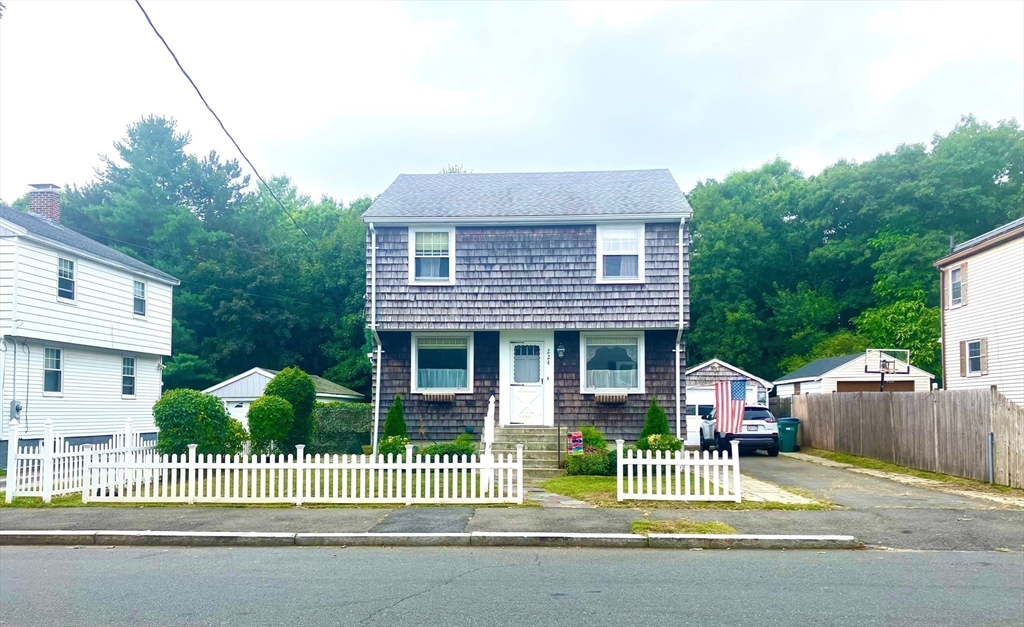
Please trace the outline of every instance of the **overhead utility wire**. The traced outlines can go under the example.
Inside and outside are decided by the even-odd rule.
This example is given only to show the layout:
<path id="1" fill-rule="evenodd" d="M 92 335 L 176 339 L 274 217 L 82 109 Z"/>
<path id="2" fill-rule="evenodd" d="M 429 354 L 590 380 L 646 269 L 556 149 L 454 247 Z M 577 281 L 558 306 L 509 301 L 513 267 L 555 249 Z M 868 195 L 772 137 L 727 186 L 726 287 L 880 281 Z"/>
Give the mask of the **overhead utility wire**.
<path id="1" fill-rule="evenodd" d="M 199 88 L 185 69 L 168 43 L 156 27 L 139 0 L 134 1 L 144 16 L 149 25 L 171 56 L 181 72 L 189 82 L 207 109 L 218 123 L 220 127 L 235 147 L 240 155 L 282 210 L 291 220 L 298 229 L 321 255 L 324 254 L 318 245 L 300 225 L 294 216 L 287 209 L 253 164 L 227 129 L 220 118 L 205 98 Z"/>

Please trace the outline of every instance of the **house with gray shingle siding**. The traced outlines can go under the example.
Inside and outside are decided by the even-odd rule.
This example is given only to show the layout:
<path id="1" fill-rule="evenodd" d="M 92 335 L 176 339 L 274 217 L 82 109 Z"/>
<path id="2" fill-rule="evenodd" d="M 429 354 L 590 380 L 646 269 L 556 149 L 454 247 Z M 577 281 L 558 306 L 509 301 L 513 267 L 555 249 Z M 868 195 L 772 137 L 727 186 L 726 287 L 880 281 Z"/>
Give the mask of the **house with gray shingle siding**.
<path id="1" fill-rule="evenodd" d="M 684 332 L 688 324 L 688 223 L 693 211 L 668 169 L 632 171 L 502 174 L 456 174 L 400 175 L 367 211 L 367 321 L 375 341 L 373 401 L 379 421 L 398 394 L 403 398 L 409 431 L 414 440 L 449 440 L 470 428 L 480 433 L 491 395 L 495 395 L 500 426 L 508 428 L 593 425 L 610 438 L 637 439 L 649 404 L 654 397 L 677 422 L 680 437 L 685 437 Z"/>

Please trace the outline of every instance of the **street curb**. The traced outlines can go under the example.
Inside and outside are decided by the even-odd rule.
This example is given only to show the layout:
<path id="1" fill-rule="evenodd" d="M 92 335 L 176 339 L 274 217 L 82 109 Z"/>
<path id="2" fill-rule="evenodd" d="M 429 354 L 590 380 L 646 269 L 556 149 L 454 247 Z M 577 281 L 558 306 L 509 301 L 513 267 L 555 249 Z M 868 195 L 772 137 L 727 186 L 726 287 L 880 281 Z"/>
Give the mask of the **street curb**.
<path id="1" fill-rule="evenodd" d="M 0 546 L 32 545 L 171 546 L 358 546 L 399 547 L 422 546 L 640 548 L 677 549 L 855 549 L 863 547 L 853 536 L 829 535 L 667 534 L 648 535 L 607 533 L 506 532 L 434 533 L 333 533 L 133 531 L 127 530 L 73 531 L 49 530 L 0 531 Z"/>

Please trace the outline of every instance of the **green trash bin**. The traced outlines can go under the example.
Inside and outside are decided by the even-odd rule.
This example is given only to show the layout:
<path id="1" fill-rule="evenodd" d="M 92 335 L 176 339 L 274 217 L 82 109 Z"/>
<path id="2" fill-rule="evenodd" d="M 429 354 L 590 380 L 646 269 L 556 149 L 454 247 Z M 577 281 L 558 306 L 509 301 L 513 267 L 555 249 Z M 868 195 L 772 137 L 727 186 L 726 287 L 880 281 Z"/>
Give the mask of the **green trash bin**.
<path id="1" fill-rule="evenodd" d="M 780 444 L 780 450 L 783 452 L 797 452 L 799 448 L 798 443 L 798 435 L 800 420 L 792 417 L 784 417 L 778 419 L 778 425 Z"/>

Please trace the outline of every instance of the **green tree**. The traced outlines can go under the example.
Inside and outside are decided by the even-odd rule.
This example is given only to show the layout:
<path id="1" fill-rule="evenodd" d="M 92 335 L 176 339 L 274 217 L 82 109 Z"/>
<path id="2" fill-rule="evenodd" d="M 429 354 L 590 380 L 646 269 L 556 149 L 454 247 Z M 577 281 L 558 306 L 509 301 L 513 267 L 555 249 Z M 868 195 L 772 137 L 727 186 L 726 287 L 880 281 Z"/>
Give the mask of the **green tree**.
<path id="1" fill-rule="evenodd" d="M 197 444 L 197 454 L 237 454 L 247 436 L 240 423 L 228 415 L 221 400 L 217 397 L 190 389 L 177 389 L 165 392 L 153 407 L 154 422 L 158 428 L 157 450 L 162 454 L 187 454 L 188 444 Z"/>
<path id="2" fill-rule="evenodd" d="M 264 389 L 264 396 L 276 396 L 288 401 L 294 412 L 294 419 L 286 437 L 277 443 L 280 449 L 287 452 L 293 452 L 297 444 L 312 445 L 313 428 L 312 414 L 316 399 L 316 390 L 313 381 L 307 374 L 297 367 L 289 367 L 277 373 Z"/>
<path id="3" fill-rule="evenodd" d="M 404 414 L 404 406 L 400 395 L 396 395 L 395 399 L 387 413 L 383 431 L 382 438 L 386 438 L 394 436 L 404 437 L 408 437 L 406 424 Z"/>
<path id="4" fill-rule="evenodd" d="M 640 439 L 645 439 L 652 435 L 671 435 L 666 412 L 657 402 L 656 397 L 652 396 L 646 415 L 645 423 L 640 434 Z"/>
<path id="5" fill-rule="evenodd" d="M 295 413 L 292 406 L 288 401 L 281 397 L 264 395 L 253 401 L 248 410 L 247 417 L 253 449 L 260 452 L 269 452 L 271 443 L 284 442 L 291 431 L 295 417 Z"/>

